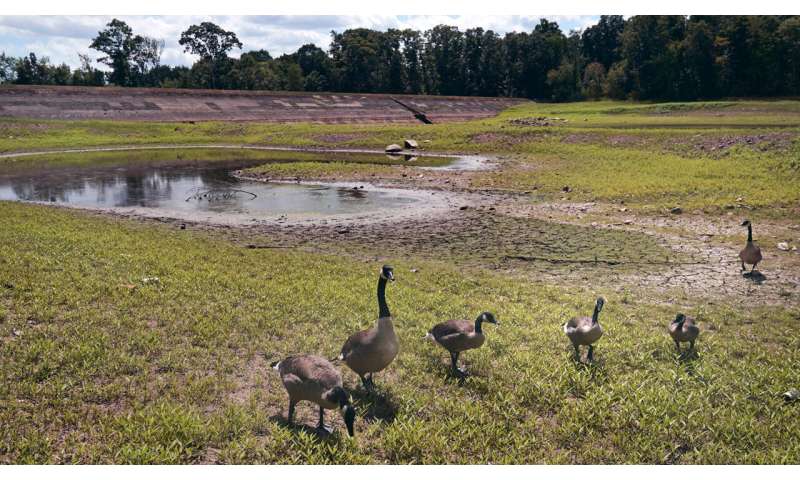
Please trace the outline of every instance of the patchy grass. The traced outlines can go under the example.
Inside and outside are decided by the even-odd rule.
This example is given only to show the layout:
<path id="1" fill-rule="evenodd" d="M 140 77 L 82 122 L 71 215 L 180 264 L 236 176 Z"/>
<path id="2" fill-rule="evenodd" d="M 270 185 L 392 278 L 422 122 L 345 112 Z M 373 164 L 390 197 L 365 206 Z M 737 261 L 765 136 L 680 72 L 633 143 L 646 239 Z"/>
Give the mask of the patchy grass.
<path id="1" fill-rule="evenodd" d="M 246 250 L 210 233 L 172 229 L 62 209 L 0 202 L 0 441 L 0 463 L 193 463 L 209 461 L 240 463 L 795 463 L 800 456 L 800 422 L 795 404 L 785 404 L 779 394 L 798 385 L 798 311 L 784 308 L 736 310 L 718 304 L 691 309 L 703 329 L 696 356 L 678 357 L 665 329 L 676 310 L 657 306 L 647 296 L 564 289 L 394 253 L 369 261 L 295 250 Z M 327 438 L 284 426 L 286 396 L 267 362 L 297 351 L 334 356 L 349 333 L 374 322 L 374 279 L 383 260 L 394 263 L 398 279 L 386 292 L 402 344 L 400 357 L 377 379 L 380 397 L 364 396 L 352 372 L 345 375 L 359 411 L 356 440 L 349 440 L 336 413 L 328 415 L 338 432 Z M 485 309 L 495 311 L 503 326 L 488 331 L 487 345 L 463 356 L 474 375 L 462 385 L 448 377 L 444 353 L 421 339 L 429 325 L 448 318 L 472 318 Z M 588 314 L 598 293 L 609 300 L 600 320 L 607 332 L 597 346 L 594 366 L 576 366 L 559 325 L 573 314 Z M 316 409 L 301 404 L 298 420 L 313 427 Z"/>

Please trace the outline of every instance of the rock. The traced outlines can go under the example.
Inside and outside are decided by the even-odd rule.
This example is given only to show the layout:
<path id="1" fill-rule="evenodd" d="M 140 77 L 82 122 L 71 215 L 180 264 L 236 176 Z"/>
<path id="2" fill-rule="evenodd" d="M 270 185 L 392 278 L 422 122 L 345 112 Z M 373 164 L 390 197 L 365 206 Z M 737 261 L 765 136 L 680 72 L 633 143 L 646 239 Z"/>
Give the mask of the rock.
<path id="1" fill-rule="evenodd" d="M 788 251 L 790 249 L 788 243 L 786 242 L 781 242 L 777 244 L 777 248 L 780 250 L 784 251 Z"/>
<path id="2" fill-rule="evenodd" d="M 390 144 L 385 148 L 385 152 L 390 153 L 395 153 L 400 152 L 404 149 L 399 145 L 395 144 Z"/>
<path id="3" fill-rule="evenodd" d="M 562 186 L 562 191 L 567 193 L 571 192 L 572 189 L 567 185 L 566 184 L 563 188 Z"/>
<path id="4" fill-rule="evenodd" d="M 675 207 L 670 210 L 670 213 L 675 214 L 680 214 L 683 212 L 681 208 L 679 207 Z"/>
<path id="5" fill-rule="evenodd" d="M 418 271 L 418 269 L 414 268 L 410 269 L 410 272 L 413 273 L 417 273 Z"/>
<path id="6" fill-rule="evenodd" d="M 786 402 L 792 402 L 797 400 L 800 399 L 800 391 L 796 389 L 791 389 L 783 394 L 783 397 Z"/>
<path id="7" fill-rule="evenodd" d="M 419 147 L 417 141 L 412 139 L 405 139 L 404 142 L 404 147 L 408 149 L 416 149 Z"/>
<path id="8" fill-rule="evenodd" d="M 468 206 L 463 206 L 459 207 L 459 210 L 467 210 L 468 208 Z"/>
<path id="9" fill-rule="evenodd" d="M 160 279 L 157 277 L 144 277 L 141 281 L 145 284 L 156 284 L 160 283 Z"/>
<path id="10" fill-rule="evenodd" d="M 724 206 L 724 209 L 729 210 L 731 210 L 735 208 L 735 205 L 729 204 L 728 204 Z"/>

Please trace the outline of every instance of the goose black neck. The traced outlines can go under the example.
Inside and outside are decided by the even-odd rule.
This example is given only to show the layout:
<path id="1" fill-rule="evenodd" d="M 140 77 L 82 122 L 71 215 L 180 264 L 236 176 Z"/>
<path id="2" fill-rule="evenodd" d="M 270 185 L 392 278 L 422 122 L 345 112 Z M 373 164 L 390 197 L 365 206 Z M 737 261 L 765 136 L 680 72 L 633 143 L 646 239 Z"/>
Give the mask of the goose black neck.
<path id="1" fill-rule="evenodd" d="M 752 234 L 752 225 L 748 224 L 748 242 L 752 242 L 753 241 Z"/>
<path id="2" fill-rule="evenodd" d="M 378 283 L 377 294 L 379 309 L 379 318 L 385 318 L 391 316 L 388 306 L 385 299 L 385 290 L 387 282 L 387 279 L 381 276 Z"/>
<path id="3" fill-rule="evenodd" d="M 599 314 L 600 310 L 598 305 L 596 305 L 593 312 L 592 319 L 592 324 L 596 324 L 598 321 Z"/>
<path id="4" fill-rule="evenodd" d="M 476 319 L 475 324 L 475 332 L 478 333 L 482 333 L 482 325 L 483 321 L 482 316 L 480 316 Z"/>

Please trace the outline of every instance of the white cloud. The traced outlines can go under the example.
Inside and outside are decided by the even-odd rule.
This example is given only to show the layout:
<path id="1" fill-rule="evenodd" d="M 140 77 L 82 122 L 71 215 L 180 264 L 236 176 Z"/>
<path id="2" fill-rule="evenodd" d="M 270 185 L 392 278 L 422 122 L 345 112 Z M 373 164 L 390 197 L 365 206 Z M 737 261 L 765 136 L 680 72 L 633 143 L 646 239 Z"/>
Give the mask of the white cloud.
<path id="1" fill-rule="evenodd" d="M 424 30 L 440 24 L 455 25 L 462 29 L 481 27 L 503 34 L 507 32 L 532 30 L 542 16 L 497 16 L 459 15 L 443 16 L 347 15 L 343 16 L 306 15 L 302 16 L 119 16 L 137 33 L 165 40 L 165 48 L 162 58 L 163 63 L 173 65 L 190 65 L 196 58 L 184 52 L 178 41 L 181 32 L 190 25 L 204 21 L 211 21 L 228 30 L 236 32 L 243 45 L 243 51 L 266 49 L 274 56 L 294 51 L 305 43 L 314 43 L 323 48 L 328 48 L 331 30 L 342 31 L 349 28 L 370 28 L 383 30 L 389 28 L 410 28 Z M 0 50 L 14 56 L 22 56 L 32 51 L 41 56 L 47 56 L 55 63 L 66 63 L 73 67 L 79 66 L 78 53 L 88 53 L 95 59 L 98 52 L 88 49 L 91 39 L 114 17 L 108 16 L 0 16 Z M 565 33 L 572 29 L 584 28 L 596 22 L 597 16 L 543 16 L 558 23 Z M 233 52 L 234 57 L 241 52 Z"/>

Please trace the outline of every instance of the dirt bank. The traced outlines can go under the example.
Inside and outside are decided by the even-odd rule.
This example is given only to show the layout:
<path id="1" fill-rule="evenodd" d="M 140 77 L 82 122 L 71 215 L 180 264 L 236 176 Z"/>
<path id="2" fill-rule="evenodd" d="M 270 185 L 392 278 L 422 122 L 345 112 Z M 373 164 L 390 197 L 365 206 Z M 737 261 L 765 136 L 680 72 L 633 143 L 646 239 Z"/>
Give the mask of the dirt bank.
<path id="1" fill-rule="evenodd" d="M 312 93 L 294 92 L 238 91 L 143 88 L 27 86 L 2 85 L 0 89 L 0 117 L 56 119 L 103 119 L 165 121 L 207 121 L 211 120 L 289 122 L 344 123 L 419 123 L 411 112 L 392 99 L 399 98 L 404 103 L 424 113 L 433 123 L 441 123 L 491 117 L 506 108 L 527 101 L 522 99 L 404 95 Z"/>

